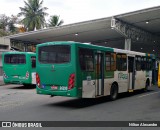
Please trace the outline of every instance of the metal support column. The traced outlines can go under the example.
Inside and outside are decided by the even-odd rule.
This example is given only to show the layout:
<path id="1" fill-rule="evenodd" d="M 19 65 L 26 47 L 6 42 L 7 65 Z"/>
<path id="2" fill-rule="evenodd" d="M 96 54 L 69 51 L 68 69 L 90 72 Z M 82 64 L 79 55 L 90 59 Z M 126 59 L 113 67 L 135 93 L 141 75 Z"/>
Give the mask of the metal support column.
<path id="1" fill-rule="evenodd" d="M 131 50 L 131 39 L 125 39 L 125 48 L 124 46 L 125 50 Z"/>
<path id="2" fill-rule="evenodd" d="M 24 43 L 24 51 L 27 52 L 28 51 L 28 47 L 26 43 Z"/>

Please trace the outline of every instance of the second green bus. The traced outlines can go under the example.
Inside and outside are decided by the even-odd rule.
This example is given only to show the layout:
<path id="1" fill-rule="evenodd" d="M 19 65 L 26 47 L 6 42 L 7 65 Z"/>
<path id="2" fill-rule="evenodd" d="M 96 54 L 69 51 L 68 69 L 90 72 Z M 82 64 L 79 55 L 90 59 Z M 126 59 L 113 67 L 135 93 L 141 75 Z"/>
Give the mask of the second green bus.
<path id="1" fill-rule="evenodd" d="M 36 54 L 31 52 L 4 52 L 2 55 L 3 74 L 3 78 L 5 83 L 8 84 L 23 84 L 25 86 L 29 85 L 33 85 L 36 84 Z"/>

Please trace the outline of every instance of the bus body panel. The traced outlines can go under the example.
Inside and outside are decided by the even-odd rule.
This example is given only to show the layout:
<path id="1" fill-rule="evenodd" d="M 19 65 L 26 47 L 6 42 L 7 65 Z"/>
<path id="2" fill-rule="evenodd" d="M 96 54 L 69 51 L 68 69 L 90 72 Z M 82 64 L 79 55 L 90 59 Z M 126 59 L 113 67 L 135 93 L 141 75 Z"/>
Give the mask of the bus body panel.
<path id="1" fill-rule="evenodd" d="M 83 81 L 82 86 L 82 93 L 83 91 L 82 96 L 84 98 L 95 98 L 96 94 L 95 81 L 96 80 L 83 80 L 82 83 Z"/>
<path id="2" fill-rule="evenodd" d="M 68 88 L 68 82 L 70 74 L 75 73 L 75 72 L 72 68 L 74 67 L 71 64 L 67 65 L 64 64 L 59 66 L 56 65 L 41 65 L 41 67 L 38 67 L 37 70 L 38 75 L 40 76 L 41 84 L 43 88 L 43 89 L 53 91 L 59 91 L 61 90 L 66 91 Z M 54 66 L 54 70 L 53 71 L 53 66 Z"/>
<path id="3" fill-rule="evenodd" d="M 79 96 L 78 92 L 77 79 L 76 67 L 73 65 L 76 64 L 76 55 L 71 55 L 70 60 L 67 62 L 65 62 L 63 63 L 63 60 L 62 60 L 58 62 L 62 62 L 62 63 L 50 63 L 50 61 L 54 62 L 56 62 L 51 60 L 55 59 L 53 60 L 56 60 L 56 58 L 54 59 L 55 56 L 61 56 L 60 58 L 64 59 L 65 58 L 67 59 L 63 53 L 63 50 L 61 52 L 60 49 L 56 52 L 52 51 L 51 48 L 54 49 L 54 47 L 59 47 L 61 48 L 61 43 L 55 45 L 55 43 L 51 43 L 47 45 L 46 45 L 44 49 L 42 45 L 38 48 L 37 49 L 37 53 L 40 55 L 42 52 L 44 56 L 44 52 L 45 53 L 48 55 L 52 55 L 52 58 L 48 59 L 43 58 L 39 56 L 37 58 L 37 66 L 36 70 L 40 80 L 40 86 L 37 86 L 37 93 L 42 94 L 44 94 L 56 96 L 60 95 L 61 96 L 69 96 L 74 97 Z M 68 87 L 69 81 L 72 75 L 74 75 L 74 86 L 73 88 L 69 90 Z M 66 47 L 70 47 L 70 52 L 68 53 L 75 53 L 75 46 L 71 46 L 69 45 L 71 44 L 66 44 Z M 66 51 L 65 48 L 62 48 L 65 52 Z M 43 62 L 42 59 L 44 60 L 45 59 L 47 61 Z"/>
<path id="4" fill-rule="evenodd" d="M 146 75 L 144 74 L 147 72 L 140 70 L 142 71 L 136 71 L 136 75 L 135 79 L 136 77 L 135 84 L 135 89 L 138 89 L 145 88 L 146 79 Z"/>
<path id="5" fill-rule="evenodd" d="M 13 83 L 11 82 L 16 83 L 21 83 L 19 84 L 25 83 L 29 83 L 30 82 L 28 77 L 27 79 L 26 77 L 26 73 L 30 71 L 25 67 L 27 66 L 23 65 L 20 66 L 18 65 L 19 66 L 15 65 L 11 65 L 9 66 L 3 67 L 3 70 L 5 74 L 6 74 L 8 78 L 4 78 L 4 82 L 7 83 Z"/>
<path id="6" fill-rule="evenodd" d="M 115 81 L 114 78 L 106 78 L 104 81 L 104 96 L 110 95 L 110 91 L 112 83 L 116 82 Z"/>
<path id="7" fill-rule="evenodd" d="M 114 82 L 115 80 L 118 84 L 119 89 L 119 93 L 128 91 L 128 80 L 129 80 L 128 76 L 128 72 L 126 71 L 115 71 L 115 72 L 114 76 L 115 74 Z"/>

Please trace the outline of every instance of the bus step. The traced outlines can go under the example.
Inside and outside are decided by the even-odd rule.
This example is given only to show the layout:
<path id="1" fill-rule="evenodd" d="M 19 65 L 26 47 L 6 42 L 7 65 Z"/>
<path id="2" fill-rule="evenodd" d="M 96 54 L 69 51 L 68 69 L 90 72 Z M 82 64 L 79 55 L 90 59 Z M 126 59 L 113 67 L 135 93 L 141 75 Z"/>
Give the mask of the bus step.
<path id="1" fill-rule="evenodd" d="M 134 92 L 134 90 L 130 89 L 131 90 L 127 90 L 130 92 Z"/>
<path id="2" fill-rule="evenodd" d="M 99 98 L 105 96 L 103 95 L 96 95 L 95 99 L 96 98 Z"/>

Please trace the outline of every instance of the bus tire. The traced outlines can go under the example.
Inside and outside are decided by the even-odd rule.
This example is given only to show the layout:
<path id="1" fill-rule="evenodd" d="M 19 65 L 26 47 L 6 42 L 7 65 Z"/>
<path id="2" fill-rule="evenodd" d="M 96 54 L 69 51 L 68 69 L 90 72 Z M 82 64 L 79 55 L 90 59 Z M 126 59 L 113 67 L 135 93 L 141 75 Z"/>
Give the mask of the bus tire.
<path id="1" fill-rule="evenodd" d="M 149 87 L 149 80 L 147 80 L 145 86 L 144 91 L 147 92 Z"/>
<path id="2" fill-rule="evenodd" d="M 117 99 L 118 95 L 118 86 L 116 84 L 112 84 L 110 91 L 110 99 L 113 101 Z"/>

